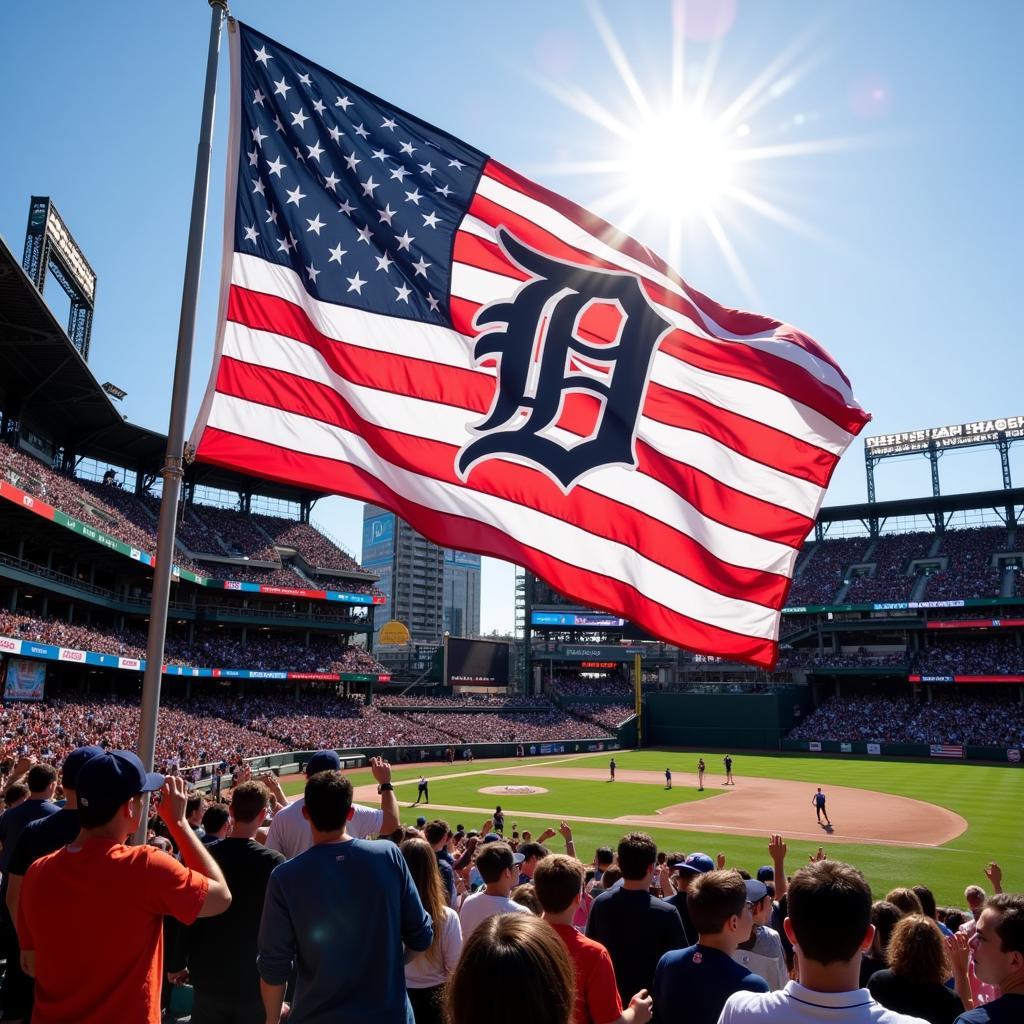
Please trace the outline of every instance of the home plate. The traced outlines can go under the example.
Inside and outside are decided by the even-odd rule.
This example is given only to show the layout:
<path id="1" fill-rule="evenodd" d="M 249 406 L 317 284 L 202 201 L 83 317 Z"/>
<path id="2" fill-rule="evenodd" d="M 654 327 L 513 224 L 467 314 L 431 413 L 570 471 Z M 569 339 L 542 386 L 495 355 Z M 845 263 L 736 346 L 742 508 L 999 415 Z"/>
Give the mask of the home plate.
<path id="1" fill-rule="evenodd" d="M 488 794 L 517 796 L 543 794 L 549 791 L 546 788 L 528 785 L 506 785 L 504 786 L 495 786 L 479 789 L 479 793 Z"/>

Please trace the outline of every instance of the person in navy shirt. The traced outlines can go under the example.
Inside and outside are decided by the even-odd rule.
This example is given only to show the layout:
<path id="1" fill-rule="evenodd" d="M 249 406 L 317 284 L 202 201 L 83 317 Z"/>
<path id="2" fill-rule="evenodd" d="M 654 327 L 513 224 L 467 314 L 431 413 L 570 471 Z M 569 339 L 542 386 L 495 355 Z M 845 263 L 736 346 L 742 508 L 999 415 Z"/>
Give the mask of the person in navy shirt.
<path id="1" fill-rule="evenodd" d="M 658 962 L 653 983 L 654 1020 L 666 1024 L 716 1024 L 728 997 L 738 991 L 769 993 L 768 982 L 731 958 L 740 944 L 750 938 L 753 924 L 753 904 L 768 894 L 762 882 L 744 880 L 736 870 L 717 870 L 698 875 L 690 884 L 687 893 L 687 904 L 690 917 L 699 934 L 697 943 L 684 949 L 667 952 Z"/>
<path id="2" fill-rule="evenodd" d="M 270 876 L 259 933 L 257 962 L 267 1021 L 280 1020 L 286 984 L 295 971 L 295 994 L 288 1019 L 290 1024 L 408 1024 L 413 1018 L 406 994 L 404 951 L 423 952 L 432 944 L 433 928 L 399 848 L 390 842 L 373 842 L 350 838 L 344 829 L 352 810 L 352 785 L 339 771 L 330 770 L 311 775 L 305 786 L 303 815 L 311 826 L 314 846 L 274 869 Z"/>

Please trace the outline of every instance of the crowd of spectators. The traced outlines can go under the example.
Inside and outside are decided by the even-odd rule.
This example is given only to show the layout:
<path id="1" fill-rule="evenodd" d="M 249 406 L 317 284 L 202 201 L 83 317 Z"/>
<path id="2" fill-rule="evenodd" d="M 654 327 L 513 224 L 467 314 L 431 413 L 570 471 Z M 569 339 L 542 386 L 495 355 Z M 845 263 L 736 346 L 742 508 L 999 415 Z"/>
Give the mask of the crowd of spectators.
<path id="1" fill-rule="evenodd" d="M 127 515 L 121 508 L 136 504 L 134 496 L 111 485 L 104 487 L 86 483 L 46 467 L 40 462 L 4 442 L 0 442 L 0 473 L 12 484 L 70 516 L 144 551 L 155 551 L 155 522 L 148 521 L 144 510 L 140 507 L 137 515 Z M 108 496 L 117 504 L 107 501 Z"/>
<path id="2" fill-rule="evenodd" d="M 456 708 L 485 708 L 489 707 L 549 709 L 552 705 L 550 700 L 543 696 L 521 695 L 502 696 L 487 694 L 461 694 L 457 696 L 428 693 L 419 696 L 383 694 L 374 699 L 382 706 L 389 708 L 421 708 L 428 707 L 441 709 Z"/>
<path id="3" fill-rule="evenodd" d="M 867 669 L 882 668 L 907 669 L 910 656 L 905 652 L 876 653 L 862 647 L 856 651 L 819 653 L 816 649 L 804 649 L 784 650 L 780 655 L 778 667 L 784 669 L 822 670 L 832 668 L 858 668 Z"/>
<path id="4" fill-rule="evenodd" d="M 633 704 L 620 703 L 612 704 L 593 704 L 573 702 L 569 707 L 573 714 L 590 720 L 610 730 L 616 730 L 622 722 L 634 714 L 635 709 Z"/>
<path id="5" fill-rule="evenodd" d="M 364 571 L 351 554 L 345 551 L 310 524 L 278 517 L 256 514 L 251 517 L 273 540 L 278 546 L 294 549 L 311 568 L 333 570 L 358 573 Z"/>
<path id="6" fill-rule="evenodd" d="M 821 604 L 830 604 L 834 602 L 848 567 L 861 561 L 861 557 L 870 542 L 867 537 L 830 538 L 805 545 L 806 554 L 799 560 L 789 599 L 790 605 Z"/>
<path id="7" fill-rule="evenodd" d="M 1011 698 L 997 698 L 935 693 L 931 701 L 917 701 L 910 697 L 880 696 L 845 696 L 829 698 L 789 733 L 789 738 L 811 740 L 946 744 L 955 743 L 1024 747 L 1024 705 Z"/>
<path id="8" fill-rule="evenodd" d="M 997 526 L 963 530 L 948 530 L 943 535 L 939 553 L 948 557 L 947 568 L 930 574 L 923 598 L 928 600 L 992 598 L 1000 596 L 1003 573 L 1002 567 L 992 565 L 993 554 L 1011 549 L 1007 531 Z"/>
<path id="9" fill-rule="evenodd" d="M 334 637 L 310 637 L 309 642 L 283 633 L 266 634 L 250 629 L 246 641 L 221 629 L 194 629 L 191 639 L 172 626 L 165 638 L 165 659 L 169 664 L 196 667 L 350 673 L 386 673 L 385 667 L 363 648 L 338 642 Z M 128 627 L 119 630 L 112 626 L 72 623 L 56 618 L 0 611 L 0 634 L 68 648 L 142 659 L 146 653 L 147 635 L 145 629 Z"/>
<path id="10" fill-rule="evenodd" d="M 919 573 L 910 571 L 910 562 L 928 555 L 935 540 L 935 533 L 920 531 L 907 533 L 881 535 L 876 541 L 867 559 L 875 565 L 874 574 L 854 577 L 844 599 L 844 603 L 888 602 L 908 600 Z"/>
<path id="11" fill-rule="evenodd" d="M 1024 675 L 1024 647 L 1020 647 L 1015 636 L 988 636 L 961 640 L 944 636 L 916 654 L 914 661 L 914 671 L 922 675 Z"/>
<path id="12" fill-rule="evenodd" d="M 581 697 L 618 696 L 632 692 L 633 686 L 632 681 L 625 677 L 617 675 L 612 675 L 601 677 L 585 677 L 578 674 L 563 672 L 556 672 L 549 678 L 552 691 L 563 696 Z"/>
<path id="13" fill-rule="evenodd" d="M 759 857 L 734 864 L 724 855 L 659 848 L 648 833 L 628 832 L 612 848 L 579 851 L 569 822 L 553 823 L 534 837 L 497 810 L 476 829 L 425 816 L 404 827 L 388 761 L 371 757 L 370 770 L 379 792 L 372 806 L 356 805 L 336 754 L 327 748 L 312 755 L 302 798 L 289 806 L 279 784 L 241 776 L 224 802 L 189 794 L 181 779 L 149 778 L 135 755 L 79 749 L 62 778 L 70 800 L 58 820 L 53 769 L 39 764 L 23 775 L 35 806 L 13 815 L 3 833 L 5 843 L 30 821 L 48 817 L 35 837 L 69 833 L 12 865 L 13 885 L 5 900 L 19 923 L 8 939 L 35 984 L 34 1020 L 160 1020 L 161 987 L 192 981 L 195 1023 L 232 1019 L 244 1024 L 344 1020 L 402 1024 L 517 1024 L 647 1024 L 652 1019 L 683 1024 L 1011 1024 L 1024 1013 L 1024 895 L 1003 892 L 1003 869 L 993 860 L 977 871 L 994 893 L 972 883 L 963 890 L 963 907 L 938 906 L 932 889 L 913 876 L 881 897 L 856 866 L 830 859 L 822 847 L 796 867 L 784 837 L 772 831 Z M 158 808 L 143 825 L 149 847 L 122 846 L 136 824 L 139 794 L 160 789 Z M 88 956 L 60 956 L 81 919 L 93 922 Z M 10 1020 L 16 997 L 8 963 L 2 1013 Z"/>

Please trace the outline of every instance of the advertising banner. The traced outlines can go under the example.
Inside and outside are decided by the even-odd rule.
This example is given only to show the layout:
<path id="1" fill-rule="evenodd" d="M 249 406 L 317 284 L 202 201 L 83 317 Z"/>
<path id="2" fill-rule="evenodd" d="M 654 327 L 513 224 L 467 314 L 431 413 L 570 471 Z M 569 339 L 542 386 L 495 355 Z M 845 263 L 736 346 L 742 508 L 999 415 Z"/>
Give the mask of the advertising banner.
<path id="1" fill-rule="evenodd" d="M 965 755 L 964 747 L 962 745 L 940 744 L 932 744 L 930 747 L 930 756 L 934 757 L 943 758 L 963 759 Z"/>
<path id="2" fill-rule="evenodd" d="M 1021 753 L 1020 749 L 1014 748 L 1009 748 L 1007 751 L 1007 760 L 1012 763 L 1021 763 Z"/>
<path id="3" fill-rule="evenodd" d="M 820 741 L 809 741 L 809 750 L 813 752 L 821 752 L 822 746 Z"/>
<path id="4" fill-rule="evenodd" d="M 840 751 L 844 753 L 852 753 L 852 743 L 848 742 L 840 742 Z"/>
<path id="5" fill-rule="evenodd" d="M 46 663 L 18 658 L 10 658 L 7 663 L 4 692 L 5 699 L 39 701 L 44 698 L 46 671 Z"/>
<path id="6" fill-rule="evenodd" d="M 881 748 L 879 743 L 868 742 L 866 745 L 867 754 L 871 755 L 881 755 Z"/>

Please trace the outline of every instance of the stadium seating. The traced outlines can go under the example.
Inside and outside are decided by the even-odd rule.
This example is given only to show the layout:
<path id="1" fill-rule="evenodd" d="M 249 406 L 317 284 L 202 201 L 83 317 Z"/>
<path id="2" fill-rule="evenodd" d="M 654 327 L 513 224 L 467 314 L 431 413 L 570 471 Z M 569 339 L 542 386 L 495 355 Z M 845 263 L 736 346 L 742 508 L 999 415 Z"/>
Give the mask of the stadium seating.
<path id="1" fill-rule="evenodd" d="M 844 574 L 849 565 L 859 562 L 869 542 L 866 537 L 832 538 L 806 545 L 806 552 L 798 562 L 797 571 L 788 601 L 792 605 L 819 604 L 833 603 L 841 586 Z"/>
<path id="2" fill-rule="evenodd" d="M 855 696 L 831 697 L 788 734 L 791 739 L 850 741 L 926 743 L 954 743 L 1017 746 L 1024 746 L 1024 705 L 1011 698 L 990 698 L 952 693 L 936 694 L 930 703 L 916 703 L 911 697 Z"/>

